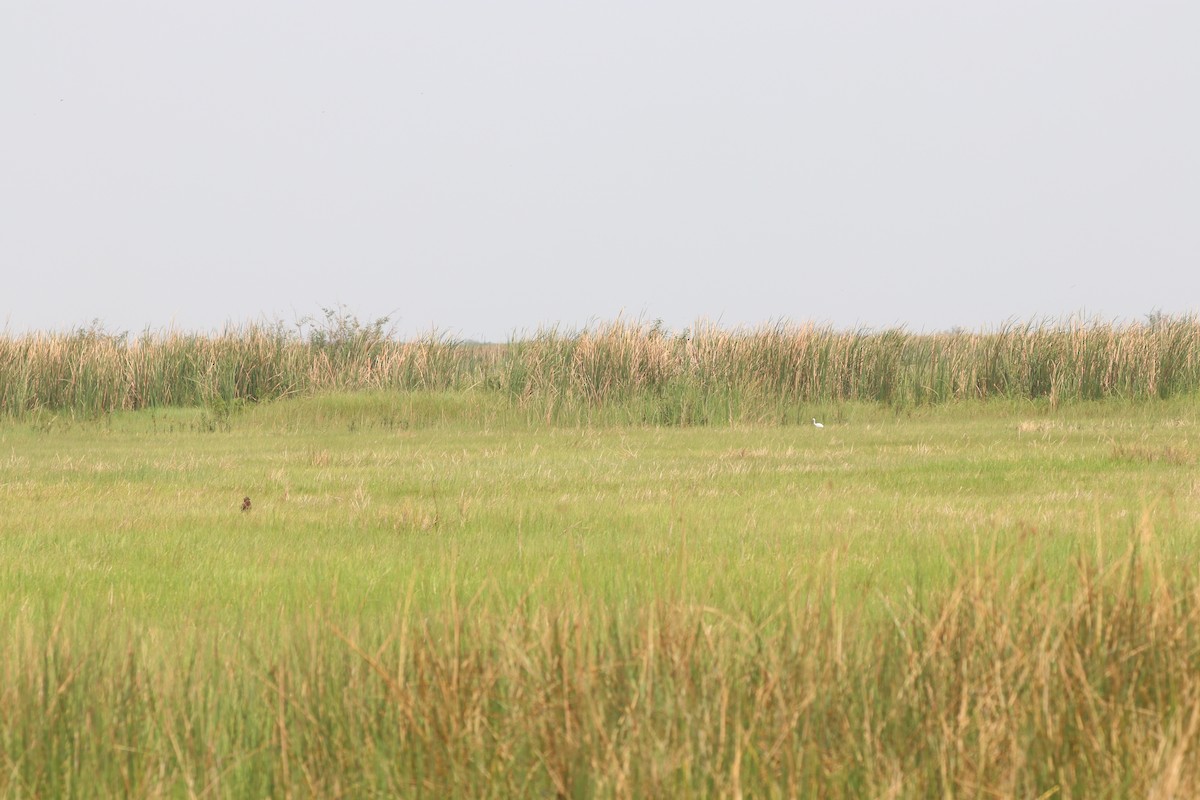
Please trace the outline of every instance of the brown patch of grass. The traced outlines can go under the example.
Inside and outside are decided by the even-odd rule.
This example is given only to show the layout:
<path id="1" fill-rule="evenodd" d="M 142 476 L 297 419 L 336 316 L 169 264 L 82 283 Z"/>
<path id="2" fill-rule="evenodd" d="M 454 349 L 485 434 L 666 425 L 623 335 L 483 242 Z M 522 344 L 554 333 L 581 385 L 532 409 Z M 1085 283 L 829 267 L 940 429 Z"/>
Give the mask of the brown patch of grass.
<path id="1" fill-rule="evenodd" d="M 1189 451 L 1183 448 L 1172 445 L 1158 446 L 1136 445 L 1116 445 L 1112 449 L 1112 456 L 1114 460 L 1138 463 L 1163 463 L 1175 466 L 1192 466 L 1196 464 L 1196 457 Z"/>

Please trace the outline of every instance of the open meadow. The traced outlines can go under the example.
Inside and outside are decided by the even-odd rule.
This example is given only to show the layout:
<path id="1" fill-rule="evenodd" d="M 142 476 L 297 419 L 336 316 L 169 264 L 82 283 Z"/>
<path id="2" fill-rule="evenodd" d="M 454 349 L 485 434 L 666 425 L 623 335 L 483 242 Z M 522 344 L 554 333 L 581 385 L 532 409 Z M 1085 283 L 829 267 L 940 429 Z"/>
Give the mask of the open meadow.
<path id="1" fill-rule="evenodd" d="M 810 396 L 673 373 L 664 355 L 659 385 L 621 390 L 635 374 L 609 341 L 609 362 L 562 336 L 522 363 L 506 352 L 464 357 L 452 346 L 427 343 L 425 386 L 349 381 L 252 397 L 215 391 L 196 403 L 60 400 L 36 403 L 35 370 L 19 387 L 14 364 L 36 362 L 37 342 L 8 341 L 0 357 L 8 415 L 0 428 L 0 796 L 339 796 L 1168 797 L 1200 794 L 1200 408 L 1194 386 L 1143 391 L 1119 376 L 1095 397 L 1063 360 L 1043 387 L 956 399 L 951 372 L 936 399 L 912 355 L 895 357 L 900 382 L 871 384 L 892 398 L 855 396 L 862 372 L 813 383 Z M 67 357 L 58 390 L 108 386 L 104 365 Z M 1195 375 L 1193 338 L 1174 356 L 1175 374 Z M 547 353 L 564 353 L 570 380 L 546 378 Z M 346 358 L 377 357 L 355 327 Z M 685 345 L 634 329 L 631 346 Z M 93 333 L 63 346 L 124 348 Z M 127 374 L 111 382 L 135 398 L 148 392 Z M 428 352 L 454 365 L 433 381 Z M 607 370 L 579 370 L 581 350 Z M 327 341 L 306 343 L 332 365 Z"/>

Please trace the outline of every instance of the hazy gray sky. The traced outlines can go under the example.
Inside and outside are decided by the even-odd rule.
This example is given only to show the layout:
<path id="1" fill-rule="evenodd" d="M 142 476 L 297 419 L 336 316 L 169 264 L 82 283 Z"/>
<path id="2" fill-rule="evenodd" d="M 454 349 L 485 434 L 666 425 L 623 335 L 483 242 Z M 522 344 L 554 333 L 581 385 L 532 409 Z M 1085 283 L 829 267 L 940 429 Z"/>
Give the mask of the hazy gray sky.
<path id="1" fill-rule="evenodd" d="M 402 334 L 438 328 L 462 337 L 496 339 L 547 324 L 578 325 L 623 314 L 683 327 L 702 317 L 733 325 L 789 320 L 926 330 L 1086 312 L 1108 318 L 1200 311 L 1200 3 L 1121 0 L 954 2 L 406 2 L 2 0 L 0 24 L 0 329 L 68 329 L 100 318 L 110 329 L 212 329 L 248 320 L 297 318 L 339 302 L 365 319 L 391 313 Z"/>

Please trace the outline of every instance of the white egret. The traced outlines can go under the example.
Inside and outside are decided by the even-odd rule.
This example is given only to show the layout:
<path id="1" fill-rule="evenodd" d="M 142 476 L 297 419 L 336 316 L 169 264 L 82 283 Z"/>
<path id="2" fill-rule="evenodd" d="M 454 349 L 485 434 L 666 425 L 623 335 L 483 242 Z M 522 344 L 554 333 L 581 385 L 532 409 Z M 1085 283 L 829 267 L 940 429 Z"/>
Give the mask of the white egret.
<path id="1" fill-rule="evenodd" d="M 823 423 L 819 422 L 814 418 L 812 418 L 812 423 L 815 428 L 823 428 L 825 427 Z"/>

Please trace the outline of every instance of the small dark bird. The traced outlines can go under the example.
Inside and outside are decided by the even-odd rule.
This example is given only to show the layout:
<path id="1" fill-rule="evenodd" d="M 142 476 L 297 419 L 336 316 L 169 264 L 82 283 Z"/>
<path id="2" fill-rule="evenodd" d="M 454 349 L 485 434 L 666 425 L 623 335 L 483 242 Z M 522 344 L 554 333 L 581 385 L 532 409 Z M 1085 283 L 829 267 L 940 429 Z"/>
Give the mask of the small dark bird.
<path id="1" fill-rule="evenodd" d="M 244 512 L 251 510 L 251 499 L 247 496 L 242 500 L 241 511 Z"/>

